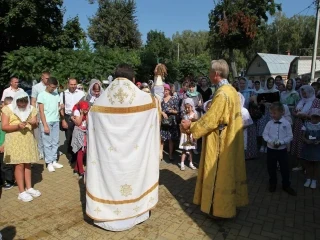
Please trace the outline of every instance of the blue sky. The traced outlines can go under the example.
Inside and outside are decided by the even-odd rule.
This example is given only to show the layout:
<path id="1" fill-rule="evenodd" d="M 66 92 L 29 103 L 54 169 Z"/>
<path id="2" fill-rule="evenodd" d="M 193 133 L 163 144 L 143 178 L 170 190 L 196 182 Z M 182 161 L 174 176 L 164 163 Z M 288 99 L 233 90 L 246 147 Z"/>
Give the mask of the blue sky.
<path id="1" fill-rule="evenodd" d="M 143 41 L 145 41 L 147 33 L 151 30 L 160 30 L 165 32 L 166 36 L 171 37 L 176 31 L 191 30 L 195 31 L 202 30 L 208 30 L 208 14 L 213 7 L 214 7 L 213 0 L 136 0 L 137 6 L 137 16 L 139 29 L 142 34 Z M 65 18 L 66 19 L 70 17 L 79 16 L 82 28 L 86 31 L 89 25 L 89 21 L 88 18 L 94 15 L 97 9 L 97 4 L 92 5 L 86 0 L 64 0 L 64 5 L 66 9 Z M 298 13 L 310 5 L 314 0 L 277 0 L 275 2 L 282 3 L 282 10 L 288 17 Z M 315 10 L 312 8 L 302 12 L 301 15 L 307 15 L 315 14 Z"/>

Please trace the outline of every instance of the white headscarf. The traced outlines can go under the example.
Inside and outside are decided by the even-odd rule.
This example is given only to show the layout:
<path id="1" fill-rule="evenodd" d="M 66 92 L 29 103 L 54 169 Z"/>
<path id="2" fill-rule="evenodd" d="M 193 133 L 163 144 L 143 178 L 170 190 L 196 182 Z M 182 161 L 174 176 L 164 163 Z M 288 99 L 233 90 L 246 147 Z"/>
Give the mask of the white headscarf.
<path id="1" fill-rule="evenodd" d="M 93 105 L 93 104 L 97 98 L 96 96 L 92 96 L 94 95 L 93 92 L 93 87 L 96 83 L 97 84 L 100 86 L 100 95 L 102 94 L 104 90 L 103 90 L 101 81 L 100 81 L 97 79 L 92 79 L 90 82 L 88 93 L 88 94 L 86 98 L 86 100 L 91 104 L 89 105 Z"/>
<path id="2" fill-rule="evenodd" d="M 30 115 L 33 109 L 33 108 L 30 104 L 30 100 L 28 94 L 25 92 L 19 91 L 15 96 L 11 104 L 9 105 L 8 106 L 13 113 L 19 118 L 21 122 L 26 122 Z M 27 96 L 28 102 L 28 103 L 25 109 L 20 109 L 17 104 L 17 100 L 24 98 L 26 98 Z"/>
<path id="3" fill-rule="evenodd" d="M 275 80 L 272 78 L 274 83 L 272 88 L 270 89 L 268 89 L 268 82 L 269 82 L 271 78 L 270 78 L 268 79 L 267 79 L 265 83 L 264 90 L 263 92 L 266 93 L 271 93 L 278 92 L 277 88 L 276 90 Z"/>
<path id="4" fill-rule="evenodd" d="M 296 107 L 296 110 L 301 113 L 308 113 L 312 106 L 313 102 L 316 97 L 315 96 L 315 91 L 313 87 L 309 85 L 305 85 L 300 88 L 300 91 L 301 99 L 299 102 Z M 303 97 L 301 91 L 303 90 L 306 92 L 307 96 L 306 98 Z"/>
<path id="5" fill-rule="evenodd" d="M 192 110 L 195 114 L 196 113 L 195 108 L 194 102 L 191 98 L 187 98 L 185 99 L 184 100 L 182 105 L 183 107 L 183 111 L 185 108 L 185 104 L 190 104 L 192 108 Z"/>
<path id="6" fill-rule="evenodd" d="M 290 95 L 294 94 L 298 94 L 296 90 L 295 91 L 296 85 L 296 81 L 294 79 L 290 79 L 287 81 L 292 81 L 292 89 L 289 91 L 287 90 L 281 93 L 281 97 L 282 101 L 285 101 Z"/>

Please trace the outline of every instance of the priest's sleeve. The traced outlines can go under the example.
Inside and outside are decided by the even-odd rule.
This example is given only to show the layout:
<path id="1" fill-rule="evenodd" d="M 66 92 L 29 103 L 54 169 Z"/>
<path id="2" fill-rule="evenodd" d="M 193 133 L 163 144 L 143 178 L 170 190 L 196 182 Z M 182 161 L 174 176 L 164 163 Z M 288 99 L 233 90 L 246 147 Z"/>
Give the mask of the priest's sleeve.
<path id="1" fill-rule="evenodd" d="M 227 98 L 228 98 L 224 92 L 221 92 L 215 96 L 212 102 L 212 104 L 208 112 L 197 121 L 196 122 L 191 124 L 191 131 L 193 138 L 198 139 L 207 134 L 213 131 L 218 128 L 219 124 L 227 124 L 226 122 L 222 122 L 223 116 L 225 115 L 227 108 Z"/>

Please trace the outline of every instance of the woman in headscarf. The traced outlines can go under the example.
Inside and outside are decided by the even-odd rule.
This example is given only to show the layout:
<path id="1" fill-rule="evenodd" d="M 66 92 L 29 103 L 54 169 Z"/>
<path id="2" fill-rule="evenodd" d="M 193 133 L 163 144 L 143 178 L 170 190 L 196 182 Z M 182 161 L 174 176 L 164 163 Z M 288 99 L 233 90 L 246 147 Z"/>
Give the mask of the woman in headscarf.
<path id="1" fill-rule="evenodd" d="M 188 90 L 184 95 L 184 99 L 189 98 L 191 98 L 194 102 L 195 110 L 196 110 L 199 117 L 201 116 L 203 104 L 203 100 L 201 95 L 196 89 L 196 84 L 195 82 L 191 82 L 190 81 Z M 182 103 L 181 110 L 182 111 L 184 111 L 184 106 Z"/>
<path id="2" fill-rule="evenodd" d="M 96 79 L 92 79 L 90 82 L 88 93 L 85 100 L 88 102 L 89 102 L 90 106 L 91 107 L 99 96 L 102 94 L 103 90 L 102 84 L 101 81 L 100 81 Z"/>
<path id="3" fill-rule="evenodd" d="M 294 79 L 290 79 L 287 81 L 286 90 L 287 91 L 282 92 L 281 95 L 281 102 L 282 104 L 286 104 L 292 111 L 299 101 L 300 97 L 299 98 L 299 93 L 295 90 L 296 88 L 296 82 Z"/>
<path id="4" fill-rule="evenodd" d="M 260 109 L 262 109 L 264 113 L 262 117 L 261 118 L 257 120 L 257 131 L 259 143 L 261 145 L 260 150 L 261 153 L 266 153 L 267 150 L 266 143 L 263 141 L 262 136 L 264 130 L 266 125 L 270 119 L 269 107 L 271 106 L 271 103 L 269 103 L 265 101 L 262 101 L 258 103 L 260 105 Z M 265 84 L 264 89 L 261 93 L 278 93 L 279 95 L 279 100 L 280 98 L 280 94 L 276 87 L 274 78 L 270 77 L 271 78 L 268 78 Z"/>
<path id="5" fill-rule="evenodd" d="M 244 107 L 247 109 L 249 109 L 249 104 L 252 96 L 255 94 L 253 90 L 249 88 L 249 80 L 243 77 L 242 76 L 239 80 L 239 92 L 244 96 L 245 100 Z"/>
<path id="6" fill-rule="evenodd" d="M 261 85 L 261 82 L 259 80 L 255 80 L 257 81 L 254 81 L 254 85 L 253 89 L 256 94 L 260 93 L 264 90 L 263 89 Z"/>
<path id="7" fill-rule="evenodd" d="M 32 188 L 31 179 L 31 163 L 39 161 L 38 149 L 36 140 L 32 131 L 38 126 L 37 121 L 37 109 L 30 105 L 29 96 L 24 92 L 19 92 L 14 98 L 10 105 L 3 107 L 2 112 L 2 130 L 6 132 L 4 159 L 5 164 L 13 164 L 15 169 L 14 172 L 19 191 L 18 199 L 24 202 L 28 202 L 41 195 L 39 191 Z"/>
<path id="8" fill-rule="evenodd" d="M 295 118 L 293 133 L 293 139 L 292 143 L 291 154 L 296 157 L 297 157 L 298 166 L 292 169 L 295 171 L 303 170 L 300 164 L 299 166 L 299 162 L 302 157 L 302 153 L 303 141 L 302 136 L 303 136 L 302 132 L 302 128 L 304 125 L 304 123 L 310 120 L 310 111 L 312 108 L 316 108 L 320 109 L 320 100 L 315 97 L 315 92 L 313 87 L 309 85 L 305 85 L 300 88 L 300 90 L 301 100 L 300 100 L 292 113 L 292 114 Z"/>
<path id="9" fill-rule="evenodd" d="M 171 94 L 173 97 L 178 98 L 178 94 L 176 90 L 176 88 L 174 84 L 169 84 L 171 90 Z"/>

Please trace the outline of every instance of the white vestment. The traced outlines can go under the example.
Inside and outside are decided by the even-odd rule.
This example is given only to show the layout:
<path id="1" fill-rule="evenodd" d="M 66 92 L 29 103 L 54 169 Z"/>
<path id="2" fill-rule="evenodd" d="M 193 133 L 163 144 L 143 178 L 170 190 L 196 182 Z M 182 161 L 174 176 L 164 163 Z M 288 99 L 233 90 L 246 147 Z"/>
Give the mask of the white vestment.
<path id="1" fill-rule="evenodd" d="M 139 89 L 130 80 L 117 78 L 110 85 L 95 102 L 89 113 L 88 124 L 88 145 L 86 179 L 86 214 L 93 219 L 95 224 L 105 229 L 113 231 L 123 231 L 131 228 L 149 218 L 149 211 L 154 208 L 158 201 L 160 134 L 160 123 L 158 109 L 155 98 Z"/>

